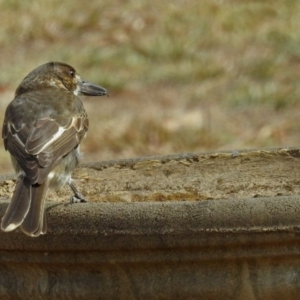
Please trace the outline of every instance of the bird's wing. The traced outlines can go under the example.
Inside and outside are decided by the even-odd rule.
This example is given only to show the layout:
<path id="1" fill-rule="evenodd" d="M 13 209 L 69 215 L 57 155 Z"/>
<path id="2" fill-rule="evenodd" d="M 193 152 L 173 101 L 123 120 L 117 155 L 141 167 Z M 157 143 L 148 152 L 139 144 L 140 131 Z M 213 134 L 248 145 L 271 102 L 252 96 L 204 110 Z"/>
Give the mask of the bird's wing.
<path id="1" fill-rule="evenodd" d="M 15 126 L 14 123 L 6 120 L 3 126 L 3 136 L 6 149 L 12 154 L 26 174 L 32 184 L 38 183 L 41 184 L 54 167 L 60 162 L 62 158 L 79 145 L 88 128 L 88 119 L 86 115 L 55 118 L 46 117 L 38 119 L 32 128 L 24 123 L 20 126 Z"/>

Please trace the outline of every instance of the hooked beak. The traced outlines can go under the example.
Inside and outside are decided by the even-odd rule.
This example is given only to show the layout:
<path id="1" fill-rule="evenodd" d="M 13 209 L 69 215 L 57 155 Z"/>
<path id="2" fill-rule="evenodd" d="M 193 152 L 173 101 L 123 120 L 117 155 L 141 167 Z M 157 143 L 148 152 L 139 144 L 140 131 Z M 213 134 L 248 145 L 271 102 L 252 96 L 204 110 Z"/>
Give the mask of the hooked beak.
<path id="1" fill-rule="evenodd" d="M 79 88 L 80 93 L 84 94 L 82 95 L 93 96 L 100 96 L 107 95 L 107 90 L 100 86 L 84 81 L 82 81 Z"/>

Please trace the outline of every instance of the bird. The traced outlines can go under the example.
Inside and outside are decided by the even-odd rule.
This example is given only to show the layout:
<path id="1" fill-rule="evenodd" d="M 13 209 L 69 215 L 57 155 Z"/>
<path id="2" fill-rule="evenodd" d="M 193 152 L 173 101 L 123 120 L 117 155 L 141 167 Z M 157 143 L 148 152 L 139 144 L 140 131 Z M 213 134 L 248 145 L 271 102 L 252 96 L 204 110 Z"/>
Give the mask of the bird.
<path id="1" fill-rule="evenodd" d="M 36 237 L 47 232 L 47 224 L 45 212 L 45 201 L 48 188 L 56 188 L 66 184 L 70 186 L 74 194 L 71 198 L 73 202 L 86 202 L 85 198 L 77 189 L 72 181 L 71 174 L 78 164 L 80 155 L 79 146 L 89 127 L 89 120 L 83 104 L 78 95 L 95 96 L 108 95 L 107 90 L 100 86 L 82 80 L 73 67 L 61 62 L 49 62 L 38 67 L 29 73 L 22 81 L 16 90 L 14 98 L 7 107 L 3 124 L 2 133 L 5 149 L 10 153 L 12 164 L 17 174 L 16 186 L 7 209 L 1 221 L 1 231 L 10 232 L 19 227 L 23 233 L 32 237 Z"/>

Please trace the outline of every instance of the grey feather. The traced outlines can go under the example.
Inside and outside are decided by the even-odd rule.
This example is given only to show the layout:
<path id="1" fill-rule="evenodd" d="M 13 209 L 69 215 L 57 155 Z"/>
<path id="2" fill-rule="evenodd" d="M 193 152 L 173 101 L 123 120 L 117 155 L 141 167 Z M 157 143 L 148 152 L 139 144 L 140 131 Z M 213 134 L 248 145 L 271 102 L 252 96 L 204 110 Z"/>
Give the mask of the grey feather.
<path id="1" fill-rule="evenodd" d="M 2 231 L 11 231 L 18 227 L 24 220 L 29 210 L 31 202 L 31 186 L 30 182 L 27 177 L 22 173 L 18 178 L 15 190 L 12 198 L 5 214 L 2 219 L 1 226 Z"/>

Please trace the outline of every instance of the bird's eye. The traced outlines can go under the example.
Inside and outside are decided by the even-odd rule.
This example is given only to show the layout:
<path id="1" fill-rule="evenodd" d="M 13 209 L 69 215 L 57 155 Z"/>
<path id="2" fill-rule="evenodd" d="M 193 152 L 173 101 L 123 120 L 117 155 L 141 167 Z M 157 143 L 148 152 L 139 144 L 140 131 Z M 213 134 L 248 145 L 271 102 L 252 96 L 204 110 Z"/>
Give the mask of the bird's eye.
<path id="1" fill-rule="evenodd" d="M 74 77 L 75 73 L 73 70 L 69 70 L 69 75 L 72 77 Z"/>

